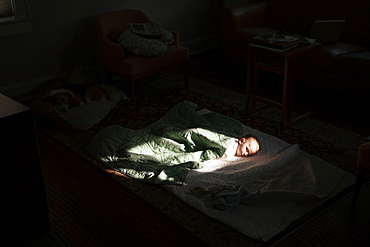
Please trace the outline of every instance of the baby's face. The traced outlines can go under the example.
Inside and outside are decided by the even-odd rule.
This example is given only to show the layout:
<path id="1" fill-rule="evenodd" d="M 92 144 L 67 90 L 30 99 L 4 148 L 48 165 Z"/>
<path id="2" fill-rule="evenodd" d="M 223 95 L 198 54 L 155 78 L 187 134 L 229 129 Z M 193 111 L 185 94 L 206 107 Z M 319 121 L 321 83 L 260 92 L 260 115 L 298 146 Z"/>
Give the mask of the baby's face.
<path id="1" fill-rule="evenodd" d="M 242 157 L 250 156 L 253 155 L 258 152 L 259 148 L 259 145 L 255 138 L 251 137 L 247 137 L 249 138 L 242 138 L 239 140 L 238 141 L 238 147 L 237 147 L 235 156 Z"/>

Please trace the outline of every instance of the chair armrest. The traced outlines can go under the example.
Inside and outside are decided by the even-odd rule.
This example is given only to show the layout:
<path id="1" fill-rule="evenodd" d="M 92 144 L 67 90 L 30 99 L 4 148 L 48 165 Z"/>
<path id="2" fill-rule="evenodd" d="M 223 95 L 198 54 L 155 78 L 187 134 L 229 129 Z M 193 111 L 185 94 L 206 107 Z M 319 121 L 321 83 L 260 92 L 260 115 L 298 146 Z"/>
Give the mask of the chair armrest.
<path id="1" fill-rule="evenodd" d="M 235 5 L 222 7 L 221 10 L 220 23 L 222 44 L 223 48 L 223 52 L 226 57 L 230 56 L 231 58 L 233 55 L 233 44 L 232 40 L 233 38 L 233 34 L 236 29 L 248 27 L 259 27 L 264 25 L 266 15 L 268 6 L 269 3 L 251 3 L 249 4 Z"/>
<path id="2" fill-rule="evenodd" d="M 180 43 L 179 36 L 179 32 L 175 31 L 169 31 L 173 34 L 174 40 L 175 41 L 171 44 L 176 45 L 178 46 Z"/>
<path id="3" fill-rule="evenodd" d="M 247 27 L 254 27 L 263 26 L 265 21 L 267 11 L 269 3 L 265 2 L 261 3 L 254 3 L 238 5 L 224 6 L 221 10 L 221 27 L 233 30 L 240 28 Z"/>
<path id="4" fill-rule="evenodd" d="M 358 163 L 360 167 L 364 167 L 370 169 L 370 142 L 368 142 L 363 144 L 362 144 L 359 149 L 358 154 Z"/>
<path id="5" fill-rule="evenodd" d="M 113 57 L 124 59 L 126 56 L 125 52 L 122 46 L 117 43 L 112 42 L 112 41 L 105 36 L 99 36 L 99 40 L 100 46 L 101 51 Z"/>

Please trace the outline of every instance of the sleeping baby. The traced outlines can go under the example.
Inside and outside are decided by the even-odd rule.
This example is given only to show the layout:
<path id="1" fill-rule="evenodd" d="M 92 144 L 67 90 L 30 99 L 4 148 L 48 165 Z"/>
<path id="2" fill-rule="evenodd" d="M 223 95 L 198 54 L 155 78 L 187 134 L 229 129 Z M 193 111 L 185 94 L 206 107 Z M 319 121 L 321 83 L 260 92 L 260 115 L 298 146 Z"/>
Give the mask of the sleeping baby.
<path id="1" fill-rule="evenodd" d="M 230 144 L 226 150 L 223 156 L 218 159 L 223 159 L 233 157 L 233 156 L 242 157 L 251 156 L 255 154 L 259 151 L 259 146 L 260 148 L 259 142 L 256 136 L 250 134 L 246 134 L 241 138 Z"/>

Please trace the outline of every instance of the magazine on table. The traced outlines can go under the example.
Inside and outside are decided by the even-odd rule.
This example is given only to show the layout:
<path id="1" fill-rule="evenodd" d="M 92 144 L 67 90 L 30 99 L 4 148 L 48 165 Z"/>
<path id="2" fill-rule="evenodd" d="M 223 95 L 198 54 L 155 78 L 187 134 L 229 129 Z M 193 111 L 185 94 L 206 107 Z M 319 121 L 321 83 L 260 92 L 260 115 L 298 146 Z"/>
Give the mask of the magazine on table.
<path id="1" fill-rule="evenodd" d="M 285 35 L 287 36 L 276 38 L 274 33 L 267 33 L 269 34 L 265 34 L 258 36 L 254 37 L 252 40 L 252 46 L 257 47 L 265 48 L 269 48 L 270 50 L 279 51 L 285 51 L 295 47 L 299 45 L 300 41 L 300 39 L 296 37 Z"/>
<path id="2" fill-rule="evenodd" d="M 289 50 L 293 48 L 298 46 L 300 44 L 295 45 L 291 47 L 283 48 L 285 49 L 277 48 L 273 48 L 261 45 L 259 45 L 252 43 L 251 46 L 254 47 L 260 48 L 273 51 L 278 52 L 284 52 Z"/>
<path id="3" fill-rule="evenodd" d="M 130 24 L 132 32 L 139 35 L 144 36 L 159 36 L 163 34 L 164 32 L 164 30 L 160 22 L 151 22 L 149 23 L 132 23 Z"/>

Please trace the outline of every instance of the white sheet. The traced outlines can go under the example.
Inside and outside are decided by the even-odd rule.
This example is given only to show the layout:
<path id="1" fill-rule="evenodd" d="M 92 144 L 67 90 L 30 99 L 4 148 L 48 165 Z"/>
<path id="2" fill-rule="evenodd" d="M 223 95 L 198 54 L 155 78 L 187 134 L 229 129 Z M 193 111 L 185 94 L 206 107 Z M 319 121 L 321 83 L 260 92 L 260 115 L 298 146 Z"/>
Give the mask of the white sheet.
<path id="1" fill-rule="evenodd" d="M 217 160 L 206 162 L 204 168 L 190 171 L 184 186 L 163 186 L 182 200 L 207 215 L 233 227 L 247 236 L 259 240 L 266 241 L 286 228 L 290 223 L 321 204 L 340 191 L 354 183 L 355 176 L 331 165 L 325 161 L 301 151 L 298 145 L 291 145 L 281 140 L 248 127 L 244 125 L 244 132 L 256 135 L 260 139 L 261 150 L 254 156 L 243 158 L 234 157 L 226 160 Z M 188 192 L 196 186 L 209 187 L 224 185 L 236 185 L 241 184 L 249 192 L 260 192 L 251 198 L 248 204 L 241 204 L 237 207 L 226 211 L 215 209 L 209 206 L 208 199 L 201 199 Z"/>

